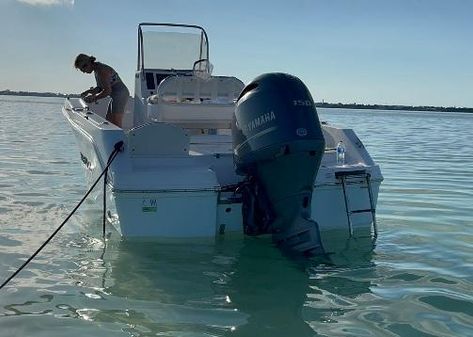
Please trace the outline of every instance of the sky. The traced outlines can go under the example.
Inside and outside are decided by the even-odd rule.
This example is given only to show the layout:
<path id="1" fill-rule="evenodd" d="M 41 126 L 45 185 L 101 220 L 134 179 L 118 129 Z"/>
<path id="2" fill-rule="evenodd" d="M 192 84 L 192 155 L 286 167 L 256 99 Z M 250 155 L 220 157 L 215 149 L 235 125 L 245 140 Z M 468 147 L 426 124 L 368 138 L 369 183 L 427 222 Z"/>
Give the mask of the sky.
<path id="1" fill-rule="evenodd" d="M 473 107 L 473 0 L 199 0 L 0 0 L 0 89 L 78 93 L 94 85 L 94 77 L 73 69 L 73 60 L 78 53 L 93 54 L 98 60 L 113 66 L 133 93 L 137 54 L 137 25 L 141 22 L 166 22 L 196 24 L 205 27 L 210 41 L 210 58 L 216 75 L 236 76 L 246 83 L 264 72 L 285 72 L 299 77 L 309 88 L 315 101 L 372 104 L 386 104 Z"/>

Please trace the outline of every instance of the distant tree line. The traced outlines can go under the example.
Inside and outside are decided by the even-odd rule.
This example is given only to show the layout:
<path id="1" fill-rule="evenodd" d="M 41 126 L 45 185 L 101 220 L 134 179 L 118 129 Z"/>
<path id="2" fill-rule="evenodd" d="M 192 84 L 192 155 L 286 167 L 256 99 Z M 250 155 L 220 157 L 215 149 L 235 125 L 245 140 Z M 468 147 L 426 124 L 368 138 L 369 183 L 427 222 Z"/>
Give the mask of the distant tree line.
<path id="1" fill-rule="evenodd" d="M 392 110 L 415 111 L 423 111 L 446 112 L 466 112 L 471 113 L 473 112 L 473 108 L 461 107 L 449 107 L 427 106 L 417 106 L 395 105 L 369 104 L 360 104 L 354 103 L 350 104 L 338 103 L 334 103 L 318 102 L 315 107 L 328 108 L 334 108 L 357 109 L 362 109 L 385 110 Z"/>
<path id="2" fill-rule="evenodd" d="M 341 103 L 337 103 L 317 102 L 315 107 L 326 108 L 333 108 L 356 109 L 388 110 L 418 111 L 426 111 L 449 112 L 464 112 L 473 113 L 473 108 L 461 107 L 418 106 L 398 105 L 369 104 L 361 104 L 353 103 L 349 104 Z M 52 97 L 58 97 L 62 98 L 71 97 L 80 97 L 76 94 L 70 94 L 46 92 L 17 91 L 16 91 L 4 90 L 0 91 L 0 95 L 25 96 Z"/>
<path id="3" fill-rule="evenodd" d="M 79 97 L 79 95 L 77 94 L 66 94 L 62 93 L 44 92 L 21 91 L 14 91 L 10 90 L 6 90 L 0 91 L 0 95 L 20 96 L 24 96 L 45 97 L 58 97 L 62 98 L 71 97 Z"/>

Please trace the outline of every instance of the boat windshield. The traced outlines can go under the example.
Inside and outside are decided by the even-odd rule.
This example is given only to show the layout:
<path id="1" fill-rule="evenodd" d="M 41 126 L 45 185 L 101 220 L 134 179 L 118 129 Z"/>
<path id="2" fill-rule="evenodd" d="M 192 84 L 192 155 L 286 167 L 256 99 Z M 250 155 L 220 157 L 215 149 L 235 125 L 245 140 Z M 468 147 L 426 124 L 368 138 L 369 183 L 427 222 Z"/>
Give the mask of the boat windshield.
<path id="1" fill-rule="evenodd" d="M 144 27 L 140 27 L 140 48 L 139 52 L 141 56 L 138 67 L 142 69 L 162 69 L 185 70 L 192 70 L 195 62 L 204 59 L 208 59 L 208 44 L 205 32 L 201 29 L 195 27 L 155 26 L 148 26 Z"/>

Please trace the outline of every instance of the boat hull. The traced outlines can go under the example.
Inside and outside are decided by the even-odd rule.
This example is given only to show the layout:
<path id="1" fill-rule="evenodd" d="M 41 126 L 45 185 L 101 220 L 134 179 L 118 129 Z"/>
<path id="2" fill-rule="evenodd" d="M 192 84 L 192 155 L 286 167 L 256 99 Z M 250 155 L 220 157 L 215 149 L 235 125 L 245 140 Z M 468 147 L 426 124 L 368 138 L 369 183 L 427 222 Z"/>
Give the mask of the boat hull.
<path id="1" fill-rule="evenodd" d="M 217 211 L 216 213 L 217 192 L 209 191 L 195 191 L 193 192 L 161 192 L 153 193 L 147 192 L 143 193 L 137 192 L 112 192 L 112 199 L 116 213 L 112 217 L 116 228 L 122 236 L 144 237 L 155 236 L 167 238 L 215 236 L 216 230 Z"/>
<path id="2" fill-rule="evenodd" d="M 127 237 L 183 238 L 202 237 L 210 237 L 231 232 L 243 232 L 242 206 L 241 199 L 224 198 L 218 191 L 146 191 L 120 192 L 109 189 L 108 220 L 122 236 Z M 312 219 L 318 223 L 320 232 L 336 230 L 341 231 L 345 230 L 350 235 L 350 225 L 353 230 L 353 236 L 360 236 L 369 233 L 373 234 L 373 216 L 371 212 L 348 214 L 352 210 L 370 209 L 370 203 L 366 182 L 359 181 L 348 185 L 345 192 L 348 196 L 349 201 L 348 212 L 345 204 L 344 193 L 341 184 L 320 185 L 314 186 L 314 190 L 311 206 Z M 376 205 L 380 181 L 372 181 L 371 186 L 375 205 Z"/>
<path id="3" fill-rule="evenodd" d="M 184 238 L 213 237 L 227 233 L 243 233 L 242 202 L 234 187 L 245 178 L 236 174 L 232 154 L 228 152 L 229 143 L 212 142 L 212 138 L 221 140 L 223 136 L 200 135 L 193 141 L 180 129 L 165 123 L 151 123 L 138 129 L 132 129 L 127 132 L 108 123 L 101 117 L 87 110 L 77 110 L 77 102 L 72 101 L 62 110 L 71 125 L 79 146 L 81 157 L 89 187 L 101 173 L 116 142 L 123 141 L 125 146 L 109 168 L 107 195 L 107 218 L 123 237 L 132 238 L 136 237 L 153 239 L 160 238 Z M 374 163 L 352 130 L 331 127 L 324 125 L 323 130 L 328 146 L 323 156 L 320 169 L 316 176 L 311 204 L 312 219 L 318 223 L 318 228 L 321 233 L 334 230 L 345 231 L 350 237 L 368 233 L 375 234 L 373 226 L 379 187 L 383 179 L 378 165 Z M 343 165 L 337 165 L 334 151 L 329 148 L 339 139 L 343 139 L 346 144 L 349 162 Z M 206 153 L 205 146 L 212 150 Z M 218 152 L 219 147 L 226 151 Z"/>

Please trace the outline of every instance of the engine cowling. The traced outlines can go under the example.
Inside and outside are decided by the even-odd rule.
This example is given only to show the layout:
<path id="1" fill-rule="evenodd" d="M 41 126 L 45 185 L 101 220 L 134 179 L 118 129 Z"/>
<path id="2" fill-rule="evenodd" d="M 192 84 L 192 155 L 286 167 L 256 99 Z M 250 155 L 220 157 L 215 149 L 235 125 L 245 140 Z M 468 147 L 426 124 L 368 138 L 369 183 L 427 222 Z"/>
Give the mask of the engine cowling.
<path id="1" fill-rule="evenodd" d="M 245 87 L 237 100 L 232 129 L 235 167 L 238 173 L 248 177 L 242 187 L 245 233 L 250 234 L 272 233 L 277 242 L 296 250 L 304 252 L 310 252 L 322 249 L 317 225 L 311 218 L 311 200 L 314 181 L 324 152 L 325 142 L 314 102 L 309 91 L 299 78 L 281 73 L 268 73 L 258 77 Z"/>

